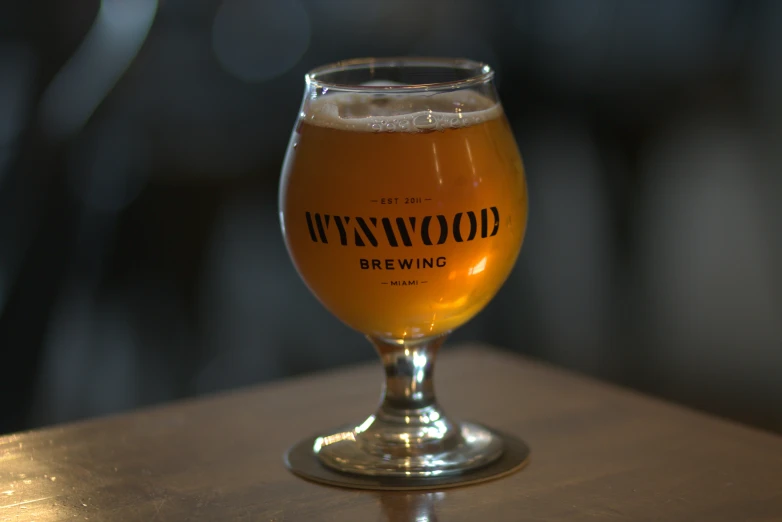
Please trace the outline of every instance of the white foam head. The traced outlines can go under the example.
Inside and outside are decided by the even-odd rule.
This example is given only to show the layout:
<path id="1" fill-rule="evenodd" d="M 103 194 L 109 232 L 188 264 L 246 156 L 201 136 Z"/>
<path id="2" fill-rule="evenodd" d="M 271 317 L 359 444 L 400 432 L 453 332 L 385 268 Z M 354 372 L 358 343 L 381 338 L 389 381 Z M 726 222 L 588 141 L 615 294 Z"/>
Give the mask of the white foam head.
<path id="1" fill-rule="evenodd" d="M 309 101 L 305 106 L 301 117 L 307 123 L 324 127 L 361 132 L 404 132 L 413 133 L 471 126 L 499 117 L 502 111 L 498 103 L 474 91 L 464 90 L 442 93 L 411 93 L 407 94 L 343 93 L 328 94 Z"/>

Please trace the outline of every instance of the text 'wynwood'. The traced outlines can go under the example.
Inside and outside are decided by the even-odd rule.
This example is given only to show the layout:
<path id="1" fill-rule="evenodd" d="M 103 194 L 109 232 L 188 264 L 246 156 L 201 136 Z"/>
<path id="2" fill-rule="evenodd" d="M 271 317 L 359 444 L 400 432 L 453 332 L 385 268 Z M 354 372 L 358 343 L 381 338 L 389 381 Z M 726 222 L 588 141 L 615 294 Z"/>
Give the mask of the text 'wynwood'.
<path id="1" fill-rule="evenodd" d="M 449 220 L 445 215 L 425 216 L 418 221 L 417 217 L 397 218 L 354 217 L 306 212 L 306 219 L 310 236 L 313 242 L 327 244 L 338 236 L 339 245 L 363 247 L 369 245 L 377 248 L 384 239 L 388 246 L 395 247 L 402 246 L 411 247 L 418 243 L 428 246 L 444 244 L 450 239 L 456 242 L 471 241 L 479 237 L 484 238 L 495 236 L 499 231 L 500 217 L 497 207 L 483 208 L 477 213 L 473 211 L 458 212 Z"/>

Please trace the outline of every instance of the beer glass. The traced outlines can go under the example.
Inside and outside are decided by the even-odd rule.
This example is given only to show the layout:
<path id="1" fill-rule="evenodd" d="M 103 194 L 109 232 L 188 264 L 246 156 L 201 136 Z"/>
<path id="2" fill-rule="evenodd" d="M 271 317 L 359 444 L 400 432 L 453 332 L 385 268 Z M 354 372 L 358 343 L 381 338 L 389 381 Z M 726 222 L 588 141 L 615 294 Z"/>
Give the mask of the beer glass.
<path id="1" fill-rule="evenodd" d="M 332 314 L 368 338 L 379 353 L 386 375 L 380 406 L 367 420 L 328 432 L 314 439 L 312 451 L 324 466 L 339 472 L 380 477 L 432 477 L 462 474 L 489 464 L 503 455 L 503 440 L 492 430 L 478 424 L 450 419 L 437 403 L 433 385 L 434 357 L 449 333 L 475 316 L 493 298 L 508 276 L 519 254 L 527 224 L 527 193 L 522 160 L 495 90 L 493 70 L 487 65 L 464 59 L 410 58 L 348 60 L 315 69 L 306 75 L 306 91 L 283 166 L 279 197 L 281 227 L 292 262 L 309 289 Z"/>

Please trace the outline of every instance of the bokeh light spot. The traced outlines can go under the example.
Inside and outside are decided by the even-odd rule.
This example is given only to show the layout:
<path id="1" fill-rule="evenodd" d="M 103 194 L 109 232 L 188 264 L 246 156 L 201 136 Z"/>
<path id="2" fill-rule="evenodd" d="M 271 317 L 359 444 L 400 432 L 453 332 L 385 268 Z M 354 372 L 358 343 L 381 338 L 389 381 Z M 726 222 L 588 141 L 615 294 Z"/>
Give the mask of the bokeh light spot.
<path id="1" fill-rule="evenodd" d="M 225 0 L 219 9 L 214 21 L 212 35 L 214 52 L 221 66 L 231 74 L 247 82 L 259 82 L 279 76 L 292 68 L 306 51 L 309 45 L 311 28 L 308 13 L 298 0 Z"/>

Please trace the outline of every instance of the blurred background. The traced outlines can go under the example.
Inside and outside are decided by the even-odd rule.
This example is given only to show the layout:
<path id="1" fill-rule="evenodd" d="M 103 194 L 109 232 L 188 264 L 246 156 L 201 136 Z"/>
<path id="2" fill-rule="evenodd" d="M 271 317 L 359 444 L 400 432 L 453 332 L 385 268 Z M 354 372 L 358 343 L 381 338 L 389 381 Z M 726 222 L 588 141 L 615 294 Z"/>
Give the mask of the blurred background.
<path id="1" fill-rule="evenodd" d="M 759 427 L 782 431 L 782 2 L 726 0 L 504 0 L 49 0 L 0 4 L 0 434 L 110 413 L 377 358 L 364 339 L 339 323 L 315 301 L 296 274 L 281 242 L 276 205 L 279 170 L 303 91 L 303 74 L 316 65 L 357 56 L 420 55 L 462 56 L 490 62 L 498 70 L 498 87 L 528 168 L 531 210 L 527 241 L 513 275 L 487 310 L 453 336 L 452 342 L 481 340 Z"/>

